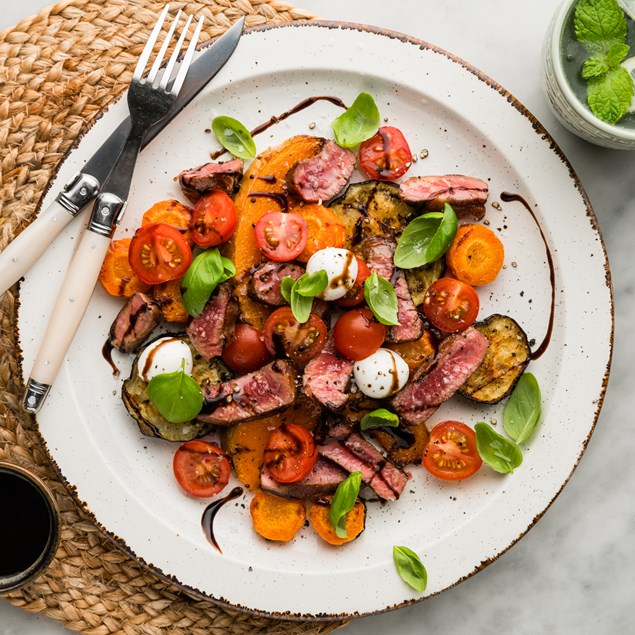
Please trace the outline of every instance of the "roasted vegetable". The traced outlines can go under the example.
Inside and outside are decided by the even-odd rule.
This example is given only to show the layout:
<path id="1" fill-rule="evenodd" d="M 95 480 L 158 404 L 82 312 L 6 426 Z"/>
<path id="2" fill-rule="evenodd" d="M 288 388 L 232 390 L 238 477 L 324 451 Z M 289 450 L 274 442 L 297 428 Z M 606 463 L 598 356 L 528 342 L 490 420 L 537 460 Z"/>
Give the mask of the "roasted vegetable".
<path id="1" fill-rule="evenodd" d="M 304 500 L 285 498 L 261 490 L 256 493 L 251 502 L 250 509 L 254 531 L 268 540 L 285 542 L 292 540 L 296 533 L 303 525 L 306 519 L 306 513 Z"/>
<path id="2" fill-rule="evenodd" d="M 420 464 L 422 459 L 423 450 L 428 438 L 428 433 L 425 423 L 414 425 L 401 425 L 396 428 L 378 428 L 370 430 L 370 434 L 382 447 L 387 453 L 389 460 L 399 467 L 403 467 L 409 464 Z"/>
<path id="3" fill-rule="evenodd" d="M 422 303 L 426 292 L 429 286 L 443 276 L 445 269 L 445 263 L 443 257 L 433 262 L 422 266 L 404 270 L 408 287 L 414 304 L 419 307 Z"/>
<path id="4" fill-rule="evenodd" d="M 366 508 L 365 504 L 362 500 L 358 499 L 353 507 L 346 515 L 345 520 L 346 538 L 342 538 L 338 537 L 330 521 L 329 513 L 332 496 L 321 496 L 312 502 L 309 512 L 309 520 L 318 535 L 329 544 L 338 546 L 352 541 L 361 534 L 365 526 Z"/>
<path id="5" fill-rule="evenodd" d="M 482 333 L 488 340 L 488 347 L 484 360 L 458 391 L 475 402 L 483 403 L 497 403 L 509 395 L 530 361 L 530 349 L 526 334 L 522 329 L 511 317 L 495 314 L 481 322 L 475 323 L 474 327 Z"/>
<path id="6" fill-rule="evenodd" d="M 347 240 L 347 247 L 354 246 L 367 237 L 375 235 L 383 235 L 395 238 L 399 235 L 413 214 L 412 208 L 402 200 L 399 194 L 399 186 L 393 183 L 374 181 L 350 184 L 344 194 L 333 201 L 329 206 L 340 218 L 346 226 Z"/>
<path id="7" fill-rule="evenodd" d="M 149 400 L 147 389 L 147 384 L 139 375 L 137 362 L 146 347 L 139 351 L 133 363 L 130 377 L 124 381 L 122 388 L 122 400 L 129 413 L 137 422 L 142 433 L 146 435 L 164 439 L 170 441 L 186 441 L 202 436 L 208 432 L 211 427 L 208 423 L 200 422 L 195 420 L 183 423 L 169 423 Z M 231 374 L 223 364 L 216 359 L 206 360 L 199 356 L 191 346 L 186 336 L 182 337 L 192 349 L 194 362 L 192 376 L 203 388 L 208 385 L 218 384 L 231 378 Z"/>

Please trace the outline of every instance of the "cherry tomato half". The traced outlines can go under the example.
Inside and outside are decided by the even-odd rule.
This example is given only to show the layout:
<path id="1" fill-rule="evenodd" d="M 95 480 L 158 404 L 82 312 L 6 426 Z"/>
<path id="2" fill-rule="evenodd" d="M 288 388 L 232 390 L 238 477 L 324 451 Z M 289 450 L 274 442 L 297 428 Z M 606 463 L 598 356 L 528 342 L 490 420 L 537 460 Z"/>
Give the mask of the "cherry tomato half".
<path id="1" fill-rule="evenodd" d="M 235 328 L 234 337 L 224 348 L 222 354 L 222 358 L 229 368 L 235 372 L 241 374 L 249 373 L 260 368 L 268 362 L 272 356 L 266 346 L 261 332 L 253 327 L 245 324 L 237 324 Z"/>
<path id="2" fill-rule="evenodd" d="M 314 438 L 309 430 L 299 425 L 293 424 L 283 424 L 272 431 L 264 451 L 264 464 L 273 478 L 280 483 L 291 483 L 299 481 L 309 474 L 315 465 L 318 455 Z"/>
<path id="3" fill-rule="evenodd" d="M 176 451 L 173 461 L 173 468 L 175 477 L 180 486 L 189 494 L 196 497 L 205 498 L 211 497 L 222 490 L 228 482 L 230 474 L 230 464 L 228 458 L 221 448 L 214 444 L 199 440 L 192 440 L 181 445 Z"/>
<path id="4" fill-rule="evenodd" d="M 180 278 L 184 275 L 192 261 L 192 252 L 187 240 L 178 229 L 164 223 L 154 223 L 138 228 L 131 241 L 129 251 L 129 263 L 136 275 L 144 282 L 148 284 L 156 284 Z"/>
<path id="5" fill-rule="evenodd" d="M 336 301 L 336 304 L 343 307 L 349 307 L 359 305 L 364 299 L 364 282 L 371 274 L 370 270 L 367 265 L 363 260 L 356 256 L 356 258 L 358 265 L 358 273 L 353 288 L 342 298 Z"/>
<path id="6" fill-rule="evenodd" d="M 224 191 L 217 189 L 201 197 L 196 203 L 192 212 L 191 229 L 192 240 L 198 245 L 204 247 L 214 247 L 227 241 L 233 233 L 237 224 L 237 212 L 234 202 Z"/>
<path id="7" fill-rule="evenodd" d="M 472 286 L 451 278 L 441 278 L 432 284 L 426 292 L 423 302 L 423 308 L 425 315 L 432 325 L 445 332 L 451 333 L 466 330 L 476 319 L 479 311 L 480 303 L 477 293 Z"/>
<path id="8" fill-rule="evenodd" d="M 263 330 L 264 339 L 268 350 L 274 355 L 280 353 L 286 355 L 299 366 L 303 366 L 320 352 L 325 344 L 327 333 L 326 325 L 320 317 L 312 313 L 306 323 L 299 323 L 294 316 L 290 307 L 286 306 L 278 309 L 272 313 L 266 321 Z"/>
<path id="9" fill-rule="evenodd" d="M 367 308 L 361 308 L 346 312 L 338 319 L 334 327 L 334 341 L 336 349 L 347 358 L 355 361 L 364 359 L 374 353 L 380 348 L 386 337 L 387 327 L 375 320 L 371 311 Z"/>
<path id="10" fill-rule="evenodd" d="M 475 433 L 469 426 L 457 421 L 445 421 L 435 426 L 431 432 L 423 451 L 423 465 L 433 476 L 445 480 L 461 480 L 473 475 L 482 466 L 482 460 L 477 451 Z"/>
<path id="11" fill-rule="evenodd" d="M 401 131 L 395 127 L 385 126 L 379 128 L 378 133 L 361 144 L 359 151 L 360 165 L 371 179 L 391 181 L 401 177 L 408 170 L 412 163 L 412 154 L 408 144 Z"/>
<path id="12" fill-rule="evenodd" d="M 261 252 L 273 261 L 284 262 L 295 259 L 305 248 L 308 238 L 308 229 L 307 224 L 303 217 L 295 213 L 269 212 L 259 219 L 254 228 L 256 243 Z"/>

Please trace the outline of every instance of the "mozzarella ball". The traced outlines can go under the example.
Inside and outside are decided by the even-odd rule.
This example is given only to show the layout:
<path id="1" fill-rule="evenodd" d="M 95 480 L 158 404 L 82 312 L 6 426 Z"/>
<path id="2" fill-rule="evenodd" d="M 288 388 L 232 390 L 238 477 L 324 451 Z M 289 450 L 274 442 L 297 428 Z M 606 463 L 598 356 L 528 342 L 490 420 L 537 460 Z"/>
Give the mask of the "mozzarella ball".
<path id="1" fill-rule="evenodd" d="M 193 364 L 193 356 L 190 348 L 182 339 L 169 336 L 158 339 L 154 342 L 146 347 L 140 356 L 137 365 L 138 372 L 141 378 L 147 382 L 159 374 L 170 373 L 181 370 L 184 361 L 184 373 L 191 375 Z"/>
<path id="2" fill-rule="evenodd" d="M 358 274 L 358 264 L 354 255 L 350 250 L 330 247 L 318 251 L 308 260 L 306 267 L 306 273 L 312 274 L 322 270 L 326 272 L 328 279 L 328 284 L 325 290 L 316 297 L 329 301 L 337 300 L 343 297 L 352 289 Z"/>
<path id="3" fill-rule="evenodd" d="M 380 348 L 372 355 L 354 364 L 354 379 L 359 390 L 369 397 L 377 399 L 387 398 L 402 389 L 408 381 L 409 375 L 409 367 L 403 358 L 397 353 L 388 349 Z"/>

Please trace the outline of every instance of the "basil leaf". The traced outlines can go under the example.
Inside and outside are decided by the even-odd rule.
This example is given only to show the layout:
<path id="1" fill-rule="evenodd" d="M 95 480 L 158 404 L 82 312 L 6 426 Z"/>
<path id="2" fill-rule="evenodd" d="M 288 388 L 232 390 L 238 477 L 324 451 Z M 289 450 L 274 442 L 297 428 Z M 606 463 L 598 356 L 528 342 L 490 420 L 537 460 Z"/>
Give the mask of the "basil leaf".
<path id="1" fill-rule="evenodd" d="M 295 284 L 296 293 L 302 296 L 309 297 L 313 297 L 323 292 L 326 288 L 328 284 L 328 276 L 325 270 L 322 269 L 312 274 L 304 274 L 298 278 Z"/>
<path id="2" fill-rule="evenodd" d="M 626 20 L 623 11 L 615 0 L 580 0 L 575 9 L 574 26 L 576 38 L 585 45 L 593 52 L 599 51 L 606 52 L 610 45 L 616 42 L 624 42 L 627 32 Z"/>
<path id="3" fill-rule="evenodd" d="M 536 378 L 530 373 L 526 372 L 519 379 L 504 409 L 503 416 L 503 423 L 505 431 L 518 445 L 529 438 L 540 418 L 541 412 L 541 392 Z"/>
<path id="4" fill-rule="evenodd" d="M 410 549 L 404 546 L 393 546 L 393 558 L 397 571 L 402 579 L 409 585 L 417 591 L 423 593 L 427 585 L 427 572 L 418 555 Z"/>
<path id="5" fill-rule="evenodd" d="M 422 215 L 410 222 L 404 230 L 399 240 L 394 257 L 394 264 L 403 269 L 412 269 L 433 262 L 441 257 L 451 246 L 458 228 L 458 220 L 452 207 L 446 202 L 443 213 L 433 212 Z"/>
<path id="6" fill-rule="evenodd" d="M 337 143 L 341 146 L 349 148 L 354 147 L 376 134 L 380 125 L 380 114 L 372 96 L 366 92 L 362 92 L 357 97 L 353 103 L 343 114 L 339 116 L 333 121 L 332 126 Z"/>
<path id="7" fill-rule="evenodd" d="M 345 480 L 338 485 L 329 510 L 329 518 L 337 536 L 341 538 L 347 538 L 347 533 L 345 527 L 345 516 L 354 506 L 361 486 L 362 478 L 361 472 L 357 471 L 351 473 Z"/>
<path id="8" fill-rule="evenodd" d="M 201 314 L 217 285 L 234 276 L 236 272 L 235 267 L 231 261 L 221 256 L 217 247 L 202 252 L 196 256 L 181 281 L 182 299 L 183 304 L 190 315 L 196 317 Z"/>
<path id="9" fill-rule="evenodd" d="M 397 414 L 391 412 L 384 408 L 379 408 L 365 415 L 360 422 L 360 426 L 361 430 L 366 430 L 371 428 L 384 427 L 397 427 L 399 424 L 399 418 Z"/>
<path id="10" fill-rule="evenodd" d="M 519 448 L 515 443 L 496 433 L 490 425 L 483 422 L 479 422 L 475 426 L 477 451 L 484 462 L 495 471 L 501 473 L 506 473 L 513 472 L 514 469 L 521 465 L 523 459 L 522 454 Z"/>
<path id="11" fill-rule="evenodd" d="M 182 423 L 190 421 L 198 415 L 203 405 L 203 396 L 201 388 L 198 383 L 181 369 L 171 373 L 160 374 L 152 378 L 147 386 L 148 396 L 150 400 L 164 418 L 171 423 Z"/>
<path id="12" fill-rule="evenodd" d="M 291 292 L 290 305 L 292 312 L 296 320 L 300 323 L 306 323 L 308 320 L 311 312 L 313 301 L 313 297 L 309 297 L 301 295 L 297 292 L 297 285 L 294 285 Z"/>
<path id="13" fill-rule="evenodd" d="M 235 156 L 245 159 L 253 158 L 257 155 L 255 143 L 250 133 L 241 122 L 233 118 L 226 116 L 217 116 L 212 122 L 212 129 L 215 135 L 222 146 Z"/>
<path id="14" fill-rule="evenodd" d="M 320 270 L 312 274 L 305 273 L 296 280 L 287 276 L 281 281 L 281 294 L 290 304 L 294 317 L 301 323 L 305 323 L 309 318 L 313 302 L 313 297 L 325 290 L 328 284 L 328 277 L 326 271 Z"/>
<path id="15" fill-rule="evenodd" d="M 286 276 L 281 280 L 280 291 L 282 296 L 289 304 L 291 301 L 291 293 L 292 289 L 295 284 L 296 280 L 290 276 Z"/>
<path id="16" fill-rule="evenodd" d="M 364 281 L 364 297 L 369 307 L 377 320 L 381 323 L 387 325 L 399 325 L 397 312 L 398 306 L 397 297 L 394 289 L 390 282 L 375 272 Z"/>

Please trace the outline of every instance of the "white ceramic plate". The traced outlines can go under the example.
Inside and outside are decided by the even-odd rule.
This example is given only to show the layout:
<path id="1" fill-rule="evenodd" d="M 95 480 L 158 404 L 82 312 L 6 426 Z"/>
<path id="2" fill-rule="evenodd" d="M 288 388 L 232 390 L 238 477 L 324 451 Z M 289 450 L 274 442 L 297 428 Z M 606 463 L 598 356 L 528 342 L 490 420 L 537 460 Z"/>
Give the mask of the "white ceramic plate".
<path id="1" fill-rule="evenodd" d="M 383 506 L 370 504 L 365 533 L 346 548 L 329 548 L 308 527 L 290 544 L 270 544 L 253 533 L 249 515 L 249 494 L 223 508 L 214 525 L 223 556 L 208 545 L 199 522 L 206 503 L 183 496 L 172 476 L 171 463 L 175 445 L 141 436 L 118 397 L 123 379 L 115 379 L 99 352 L 121 303 L 97 288 L 86 316 L 37 424 L 50 454 L 76 496 L 112 538 L 150 568 L 194 592 L 234 606 L 269 614 L 330 618 L 383 611 L 435 594 L 472 575 L 518 540 L 551 503 L 569 477 L 584 450 L 601 406 L 610 361 L 612 338 L 612 300 L 607 259 L 593 212 L 569 164 L 540 125 L 506 91 L 465 63 L 421 42 L 364 27 L 316 23 L 271 28 L 245 34 L 234 56 L 204 92 L 145 150 L 138 163 L 126 217 L 117 235 L 131 235 L 144 210 L 158 200 L 180 196 L 173 178 L 180 170 L 203 163 L 216 146 L 212 136 L 204 132 L 216 114 L 238 117 L 249 129 L 312 95 L 335 95 L 350 103 L 362 89 L 374 95 L 384 119 L 404 130 L 414 153 L 426 149 L 430 156 L 413 164 L 410 175 L 460 173 L 481 177 L 490 183 L 490 202 L 499 201 L 502 190 L 520 193 L 533 207 L 554 257 L 556 280 L 555 324 L 551 343 L 545 355 L 529 366 L 542 387 L 544 416 L 534 440 L 524 446 L 524 463 L 513 475 L 501 476 L 484 467 L 476 476 L 461 484 L 438 481 L 417 467 L 400 501 Z M 482 318 L 496 312 L 512 315 L 538 344 L 544 337 L 549 320 L 551 293 L 545 247 L 533 219 L 519 203 L 502 203 L 502 210 L 488 204 L 487 218 L 506 246 L 506 266 L 497 280 L 480 292 Z M 29 370 L 81 226 L 78 222 L 57 241 L 21 285 L 19 320 L 25 372 Z M 330 123 L 341 111 L 322 101 L 256 138 L 260 151 L 299 132 L 331 136 Z M 66 160 L 51 191 L 72 176 L 126 113 L 121 101 L 105 113 Z M 392 545 L 407 545 L 421 556 L 430 577 L 425 594 L 416 593 L 401 581 L 392 563 Z M 469 422 L 500 420 L 501 407 L 480 408 L 456 397 L 440 409 L 430 423 L 452 418 Z M 119 359 L 126 375 L 130 361 Z"/>

